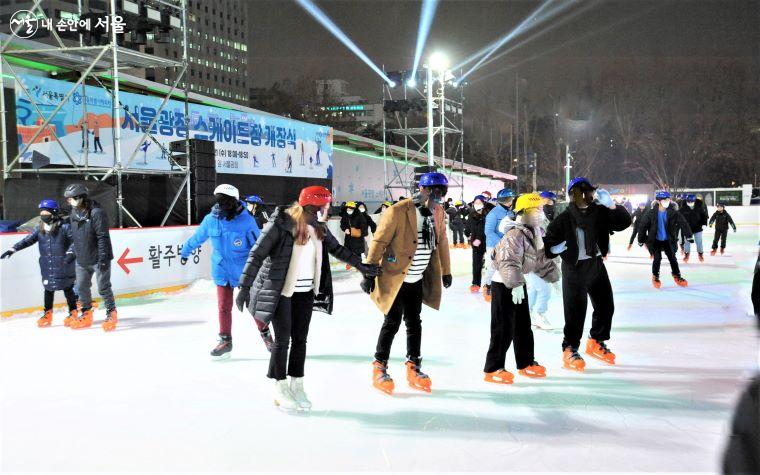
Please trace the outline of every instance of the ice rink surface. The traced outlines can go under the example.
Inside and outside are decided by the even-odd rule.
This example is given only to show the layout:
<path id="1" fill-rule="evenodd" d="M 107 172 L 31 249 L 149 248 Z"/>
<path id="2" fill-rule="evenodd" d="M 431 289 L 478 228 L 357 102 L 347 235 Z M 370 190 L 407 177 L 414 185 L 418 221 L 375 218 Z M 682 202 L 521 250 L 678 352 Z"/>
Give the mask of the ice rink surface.
<path id="1" fill-rule="evenodd" d="M 616 310 L 610 346 L 619 359 L 615 367 L 588 358 L 585 375 L 561 369 L 561 332 L 535 331 L 537 360 L 547 367 L 548 377 L 538 381 L 517 376 L 510 387 L 483 382 L 482 369 L 489 338 L 489 307 L 480 296 L 468 294 L 470 250 L 451 251 L 455 262 L 454 285 L 444 292 L 442 312 L 423 309 L 423 368 L 433 379 L 432 395 L 407 388 L 404 375 L 405 336 L 403 326 L 395 342 L 390 369 L 398 388 L 394 397 L 383 395 L 371 386 L 371 361 L 381 320 L 380 312 L 358 288 L 358 275 L 341 271 L 334 274 L 337 295 L 334 316 L 315 313 L 310 331 L 305 383 L 314 407 L 309 415 L 286 415 L 273 407 L 273 383 L 265 377 L 269 357 L 249 316 L 235 311 L 233 319 L 234 351 L 231 359 L 217 363 L 209 358 L 217 333 L 216 297 L 212 282 L 204 281 L 181 293 L 120 301 L 118 331 L 106 335 L 99 327 L 75 332 L 62 326 L 63 313 L 56 313 L 53 328 L 37 329 L 34 315 L 17 315 L 1 322 L 0 471 L 30 470 L 107 471 L 281 471 L 367 470 L 378 471 L 707 471 L 718 470 L 735 400 L 758 363 L 758 341 L 749 298 L 752 273 L 757 253 L 758 227 L 740 227 L 738 234 L 729 233 L 728 255 L 705 258 L 707 262 L 681 265 L 688 289 L 675 287 L 664 259 L 662 290 L 650 287 L 650 261 L 642 249 L 626 252 L 628 232 L 613 236 L 613 250 L 607 264 L 615 293 Z M 561 298 L 553 295 L 548 316 L 557 325 L 562 321 Z M 510 349 L 506 369 L 516 371 Z M 713 235 L 705 232 L 708 247 Z"/>

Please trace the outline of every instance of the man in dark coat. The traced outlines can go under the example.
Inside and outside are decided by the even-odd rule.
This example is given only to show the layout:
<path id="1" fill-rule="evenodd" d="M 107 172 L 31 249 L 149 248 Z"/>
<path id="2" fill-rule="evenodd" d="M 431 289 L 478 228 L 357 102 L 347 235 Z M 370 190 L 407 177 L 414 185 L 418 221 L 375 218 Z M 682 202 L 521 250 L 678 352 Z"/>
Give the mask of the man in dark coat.
<path id="1" fill-rule="evenodd" d="M 638 205 L 637 209 L 633 212 L 632 217 L 632 232 L 630 237 L 629 244 L 627 250 L 631 251 L 634 241 L 638 234 L 639 225 L 642 217 L 643 217 L 647 210 L 647 203 L 643 202 Z"/>
<path id="2" fill-rule="evenodd" d="M 679 211 L 683 216 L 688 224 L 693 236 L 693 238 L 696 243 L 699 261 L 704 262 L 703 249 L 703 242 L 702 238 L 703 226 L 707 226 L 708 218 L 707 208 L 701 200 L 697 199 L 694 194 L 688 194 L 684 200 L 679 203 Z M 684 244 L 684 263 L 688 263 L 690 257 L 691 243 L 688 239 Z"/>
<path id="3" fill-rule="evenodd" d="M 675 254 L 679 230 L 690 244 L 694 242 L 691 230 L 683 215 L 679 213 L 675 204 L 671 202 L 671 196 L 668 191 L 662 190 L 656 193 L 657 206 L 647 211 L 642 219 L 639 227 L 638 240 L 640 247 L 646 244 L 650 253 L 654 257 L 652 265 L 652 282 L 654 287 L 658 289 L 662 286 L 659 277 L 663 251 L 669 261 L 673 278 L 677 286 L 686 287 L 689 283 L 682 277 Z"/>
<path id="4" fill-rule="evenodd" d="M 352 252 L 360 256 L 366 253 L 366 243 L 365 238 L 368 234 L 369 230 L 369 226 L 364 214 L 358 211 L 358 207 L 356 202 L 347 202 L 346 207 L 345 214 L 341 219 L 340 229 L 345 232 L 344 245 Z M 351 266 L 347 264 L 346 267 L 348 270 Z"/>
<path id="5" fill-rule="evenodd" d="M 71 229 L 76 257 L 76 286 L 82 307 L 82 315 L 72 323 L 71 327 L 77 329 L 91 327 L 93 319 L 91 288 L 93 274 L 96 278 L 99 294 L 103 298 L 106 309 L 106 319 L 103 324 L 103 330 L 108 331 L 116 329 L 117 319 L 116 304 L 110 281 L 113 252 L 110 238 L 108 217 L 97 202 L 89 198 L 87 188 L 80 184 L 72 184 L 67 187 L 64 194 L 72 208 L 71 219 Z"/>
<path id="6" fill-rule="evenodd" d="M 544 241 L 545 256 L 552 259 L 558 255 L 562 258 L 562 290 L 565 319 L 563 347 L 563 364 L 565 368 L 577 371 L 585 371 L 585 362 L 578 352 L 583 331 L 589 296 L 594 309 L 592 325 L 586 348 L 586 354 L 610 364 L 615 364 L 615 354 L 606 346 L 605 341 L 609 340 L 614 307 L 612 287 L 603 260 L 609 250 L 609 237 L 611 233 L 625 230 L 631 223 L 631 216 L 622 206 L 616 206 L 609 193 L 602 189 L 596 190 L 586 178 L 578 177 L 571 180 L 569 187 L 571 201 L 566 210 L 561 213 L 549 224 Z M 597 195 L 594 201 L 594 191 Z"/>

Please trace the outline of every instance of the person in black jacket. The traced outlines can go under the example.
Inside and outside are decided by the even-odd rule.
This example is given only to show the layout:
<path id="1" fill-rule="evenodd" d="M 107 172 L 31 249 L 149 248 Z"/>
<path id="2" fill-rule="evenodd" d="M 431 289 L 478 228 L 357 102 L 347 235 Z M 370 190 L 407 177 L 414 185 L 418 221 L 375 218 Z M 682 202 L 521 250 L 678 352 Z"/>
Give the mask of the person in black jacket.
<path id="1" fill-rule="evenodd" d="M 54 291 L 63 290 L 69 309 L 68 315 L 64 320 L 64 325 L 68 326 L 78 317 L 77 304 L 77 297 L 74 290 L 75 272 L 74 262 L 75 258 L 71 237 L 69 225 L 59 213 L 59 207 L 57 201 L 50 199 L 44 199 L 39 204 L 41 222 L 32 232 L 1 255 L 0 259 L 10 258 L 15 252 L 20 251 L 37 243 L 40 255 L 39 262 L 44 292 L 44 315 L 37 321 L 38 327 L 48 327 L 52 325 L 53 313 Z"/>
<path id="2" fill-rule="evenodd" d="M 602 189 L 596 190 L 586 177 L 577 177 L 570 181 L 569 190 L 571 201 L 566 210 L 561 213 L 549 224 L 544 241 L 544 252 L 550 260 L 560 254 L 562 261 L 562 290 L 565 318 L 563 347 L 563 364 L 565 368 L 582 372 L 585 368 L 585 362 L 578 352 L 586 315 L 588 297 L 590 297 L 594 310 L 591 330 L 586 346 L 586 354 L 610 364 L 615 363 L 615 354 L 606 346 L 605 341 L 609 340 L 614 309 L 613 292 L 603 259 L 608 254 L 610 233 L 625 230 L 631 223 L 631 216 L 624 207 L 616 206 L 608 191 Z M 597 200 L 593 201 L 595 189 Z"/>
<path id="3" fill-rule="evenodd" d="M 358 211 L 362 214 L 367 222 L 368 227 L 370 232 L 375 233 L 376 231 L 377 225 L 372 218 L 368 213 L 366 206 L 364 202 L 357 202 L 357 207 Z"/>
<path id="4" fill-rule="evenodd" d="M 241 312 L 245 307 L 255 320 L 266 326 L 271 322 L 274 330 L 274 345 L 271 353 L 268 376 L 276 381 L 275 403 L 283 410 L 307 410 L 312 406 L 303 389 L 303 381 L 306 352 L 306 342 L 313 309 L 331 314 L 333 303 L 332 281 L 328 253 L 340 260 L 354 266 L 366 276 L 378 276 L 380 267 L 362 264 L 360 257 L 339 244 L 326 226 L 331 198 L 330 192 L 325 187 L 313 186 L 302 189 L 298 202 L 287 208 L 278 208 L 251 250 L 239 282 L 240 290 L 235 302 Z M 287 384 L 286 375 L 291 376 L 291 385 Z"/>
<path id="5" fill-rule="evenodd" d="M 462 207 L 463 205 L 461 201 L 456 201 L 453 205 L 445 209 L 445 213 L 448 215 L 449 227 L 453 234 L 453 244 L 449 247 L 454 248 L 465 248 L 464 232 L 465 224 L 462 215 Z"/>
<path id="6" fill-rule="evenodd" d="M 662 254 L 664 252 L 669 261 L 673 278 L 678 286 L 685 287 L 689 284 L 681 275 L 675 253 L 679 230 L 690 244 L 694 242 L 691 230 L 684 216 L 678 212 L 676 205 L 671 202 L 671 197 L 669 191 L 661 190 L 656 193 L 657 206 L 647 211 L 642 219 L 639 227 L 638 240 L 640 246 L 646 244 L 649 251 L 654 257 L 652 265 L 652 282 L 654 287 L 658 289 L 662 286 L 659 277 Z"/>
<path id="7" fill-rule="evenodd" d="M 269 214 L 262 198 L 257 195 L 250 195 L 245 198 L 246 207 L 250 215 L 253 216 L 259 229 L 263 229 L 264 226 L 269 219 Z"/>
<path id="8" fill-rule="evenodd" d="M 485 230 L 486 205 L 487 198 L 482 195 L 477 195 L 473 201 L 471 210 L 468 216 L 464 232 L 467 237 L 472 248 L 472 283 L 470 287 L 470 291 L 476 294 L 480 292 L 480 287 L 482 283 L 482 271 L 485 264 L 486 243 Z"/>
<path id="9" fill-rule="evenodd" d="M 629 251 L 632 249 L 634 240 L 636 240 L 638 233 L 639 226 L 641 219 L 647 211 L 647 203 L 643 202 L 638 205 L 637 209 L 633 212 L 632 219 L 632 231 L 627 249 Z"/>
<path id="10" fill-rule="evenodd" d="M 78 329 L 91 327 L 93 320 L 91 289 L 93 275 L 95 275 L 99 293 L 104 301 L 106 309 L 106 319 L 102 325 L 103 330 L 110 331 L 116 329 L 117 319 L 116 305 L 111 285 L 111 262 L 114 258 L 110 238 L 108 217 L 97 202 L 88 198 L 88 189 L 83 184 L 72 184 L 65 189 L 64 196 L 72 207 L 70 223 L 76 257 L 76 286 L 82 309 L 82 315 L 71 324 L 71 328 Z"/>
<path id="11" fill-rule="evenodd" d="M 353 201 L 346 203 L 345 215 L 341 218 L 340 229 L 345 232 L 344 244 L 350 251 L 357 255 L 362 256 L 366 251 L 366 243 L 365 238 L 368 234 L 369 226 L 367 221 L 363 213 L 357 211 L 357 203 Z M 347 264 L 345 269 L 350 269 L 351 266 Z"/>
<path id="12" fill-rule="evenodd" d="M 711 228 L 715 222 L 715 233 L 712 246 L 711 256 L 715 256 L 717 252 L 718 244 L 720 240 L 720 252 L 722 256 L 725 250 L 729 224 L 733 229 L 734 233 L 736 233 L 737 229 L 735 224 L 730 215 L 725 209 L 724 203 L 718 203 L 716 212 L 713 214 L 708 223 Z"/>
<path id="13" fill-rule="evenodd" d="M 697 249 L 699 262 L 703 262 L 704 258 L 702 234 L 703 226 L 707 226 L 708 218 L 707 208 L 701 200 L 697 199 L 694 194 L 688 194 L 683 201 L 679 202 L 679 211 L 683 216 L 688 224 L 693 236 Z M 683 262 L 688 263 L 690 258 L 691 242 L 687 240 L 684 243 L 684 257 Z"/>

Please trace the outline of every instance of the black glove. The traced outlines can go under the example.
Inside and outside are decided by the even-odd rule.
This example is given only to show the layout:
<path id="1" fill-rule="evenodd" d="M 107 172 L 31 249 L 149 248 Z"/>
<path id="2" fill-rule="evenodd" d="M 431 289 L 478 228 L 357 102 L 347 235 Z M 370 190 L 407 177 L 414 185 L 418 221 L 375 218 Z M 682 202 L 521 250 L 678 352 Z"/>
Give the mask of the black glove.
<path id="1" fill-rule="evenodd" d="M 692 238 L 688 238 L 687 240 L 689 243 L 693 243 L 696 241 Z"/>
<path id="2" fill-rule="evenodd" d="M 375 287 L 375 278 L 365 277 L 364 277 L 361 282 L 360 284 L 361 288 L 365 293 L 369 295 L 374 289 Z"/>
<path id="3" fill-rule="evenodd" d="M 99 262 L 97 265 L 97 266 L 102 273 L 110 268 L 110 261 L 105 261 L 103 262 Z"/>
<path id="4" fill-rule="evenodd" d="M 236 305 L 238 309 L 242 312 L 244 308 L 247 308 L 250 302 L 250 287 L 244 286 L 240 286 L 238 294 L 236 298 Z"/>
<path id="5" fill-rule="evenodd" d="M 64 263 L 69 264 L 73 262 L 74 262 L 76 257 L 74 253 L 66 253 L 64 257 Z"/>
<path id="6" fill-rule="evenodd" d="M 452 284 L 452 275 L 448 274 L 447 275 L 443 275 L 442 278 L 443 287 L 445 288 L 449 288 Z"/>
<path id="7" fill-rule="evenodd" d="M 181 257 L 180 261 L 181 265 L 186 265 L 186 264 L 188 261 L 188 259 L 184 257 Z"/>
<path id="8" fill-rule="evenodd" d="M 16 250 L 12 249 L 5 252 L 1 255 L 0 254 L 0 259 L 3 259 L 8 258 L 14 254 Z"/>
<path id="9" fill-rule="evenodd" d="M 356 266 L 357 270 L 362 273 L 365 278 L 373 278 L 382 275 L 382 267 L 378 265 L 368 264 L 364 264 L 362 263 Z"/>

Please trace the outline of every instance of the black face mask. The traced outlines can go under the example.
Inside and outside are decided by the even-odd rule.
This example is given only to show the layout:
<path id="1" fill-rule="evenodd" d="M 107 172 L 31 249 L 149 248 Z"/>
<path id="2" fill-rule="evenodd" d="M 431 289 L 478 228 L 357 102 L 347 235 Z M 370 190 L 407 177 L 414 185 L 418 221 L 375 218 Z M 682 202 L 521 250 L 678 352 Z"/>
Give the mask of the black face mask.
<path id="1" fill-rule="evenodd" d="M 237 202 L 232 198 L 225 195 L 217 198 L 217 203 L 219 206 L 219 208 L 225 211 L 229 211 L 235 209 Z"/>
<path id="2" fill-rule="evenodd" d="M 41 221 L 47 224 L 48 224 L 52 223 L 55 219 L 53 215 L 41 215 L 40 217 Z"/>

